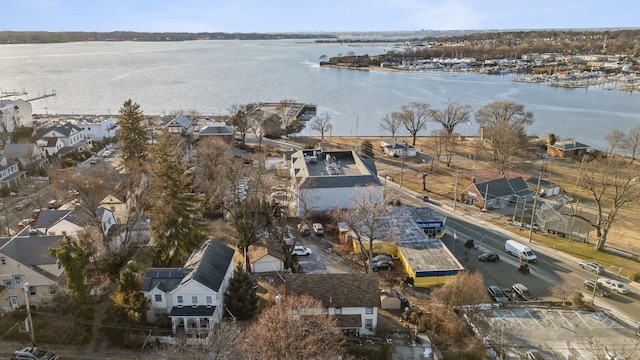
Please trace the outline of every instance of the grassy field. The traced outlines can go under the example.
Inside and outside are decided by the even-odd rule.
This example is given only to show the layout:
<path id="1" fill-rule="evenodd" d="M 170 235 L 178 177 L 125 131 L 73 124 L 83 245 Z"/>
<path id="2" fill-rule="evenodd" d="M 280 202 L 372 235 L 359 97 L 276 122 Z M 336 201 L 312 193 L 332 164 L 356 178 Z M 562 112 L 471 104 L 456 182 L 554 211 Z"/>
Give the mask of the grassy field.
<path id="1" fill-rule="evenodd" d="M 483 157 L 483 153 L 477 146 L 477 138 L 459 139 L 450 166 L 446 166 L 444 156 L 438 161 L 423 163 L 419 158 L 400 159 L 384 155 L 380 145 L 381 137 L 361 138 L 333 137 L 320 143 L 325 149 L 351 149 L 359 152 L 360 144 L 366 139 L 373 144 L 376 166 L 379 174 L 389 177 L 387 181 L 402 182 L 403 187 L 426 194 L 432 199 L 442 202 L 452 204 L 457 185 L 458 194 L 473 182 L 474 178 L 478 183 L 498 178 L 498 174 Z M 540 156 L 531 156 L 532 159 L 522 159 L 520 167 L 509 172 L 509 177 L 522 176 L 526 179 L 531 176 L 540 176 L 544 179 L 550 178 L 552 182 L 560 185 L 563 191 L 577 201 L 584 212 L 593 206 L 593 202 L 584 189 L 576 185 L 580 168 L 580 161 L 573 159 L 555 159 L 544 164 L 537 160 Z M 535 233 L 533 240 L 583 259 L 599 262 L 611 269 L 622 267 L 621 275 L 627 276 L 640 271 L 640 263 L 613 253 L 595 251 L 592 245 L 575 242 L 551 234 Z M 640 257 L 640 218 L 636 214 L 640 208 L 640 204 L 633 204 L 621 211 L 608 236 L 607 245 Z M 415 146 L 418 151 L 425 154 L 435 154 L 433 137 L 418 137 Z M 320 138 L 297 138 L 302 144 L 319 144 Z M 507 223 L 511 216 L 504 216 L 504 221 L 499 221 L 499 225 L 511 230 L 514 228 Z M 423 190 L 423 172 L 429 173 L 425 178 L 427 191 Z M 411 144 L 413 140 L 409 137 L 400 137 L 396 140 L 403 140 Z"/>

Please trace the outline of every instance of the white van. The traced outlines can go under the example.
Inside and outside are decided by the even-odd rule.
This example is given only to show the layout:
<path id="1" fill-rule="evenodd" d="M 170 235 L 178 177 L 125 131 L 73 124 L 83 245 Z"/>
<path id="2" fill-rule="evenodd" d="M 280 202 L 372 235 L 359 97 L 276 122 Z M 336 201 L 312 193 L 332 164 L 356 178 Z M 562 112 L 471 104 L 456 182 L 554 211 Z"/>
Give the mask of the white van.
<path id="1" fill-rule="evenodd" d="M 537 258 L 536 254 L 527 246 L 514 240 L 507 240 L 505 243 L 505 252 L 517 257 L 520 256 L 524 261 L 529 262 L 536 262 Z"/>

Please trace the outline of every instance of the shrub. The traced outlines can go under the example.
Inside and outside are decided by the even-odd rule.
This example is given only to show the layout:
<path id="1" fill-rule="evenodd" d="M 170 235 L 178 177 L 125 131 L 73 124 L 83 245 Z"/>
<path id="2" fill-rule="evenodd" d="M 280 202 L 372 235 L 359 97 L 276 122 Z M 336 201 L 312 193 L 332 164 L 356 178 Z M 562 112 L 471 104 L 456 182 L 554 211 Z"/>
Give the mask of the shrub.
<path id="1" fill-rule="evenodd" d="M 633 281 L 640 282 L 640 270 L 639 272 L 635 272 L 631 274 L 630 273 L 629 279 Z"/>
<path id="2" fill-rule="evenodd" d="M 572 302 L 575 308 L 576 307 L 583 307 L 585 306 L 584 297 L 582 293 L 578 291 L 576 291 L 572 296 Z"/>

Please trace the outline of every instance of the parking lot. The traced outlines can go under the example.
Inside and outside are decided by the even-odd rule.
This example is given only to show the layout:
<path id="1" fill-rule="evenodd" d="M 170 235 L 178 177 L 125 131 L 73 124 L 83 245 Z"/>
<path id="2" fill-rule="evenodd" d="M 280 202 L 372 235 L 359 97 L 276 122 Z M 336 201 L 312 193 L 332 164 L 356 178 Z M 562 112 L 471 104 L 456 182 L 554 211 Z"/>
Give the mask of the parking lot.
<path id="1" fill-rule="evenodd" d="M 598 311 L 594 312 L 559 309 L 551 309 L 526 306 L 513 306 L 515 307 L 495 308 L 483 312 L 476 323 L 482 333 L 486 334 L 488 340 L 495 349 L 505 348 L 509 357 L 520 358 L 529 349 L 538 349 L 550 359 L 604 359 L 607 351 L 615 352 L 629 359 L 640 358 L 640 351 L 637 347 L 640 339 L 635 335 L 634 330 L 602 312 Z"/>

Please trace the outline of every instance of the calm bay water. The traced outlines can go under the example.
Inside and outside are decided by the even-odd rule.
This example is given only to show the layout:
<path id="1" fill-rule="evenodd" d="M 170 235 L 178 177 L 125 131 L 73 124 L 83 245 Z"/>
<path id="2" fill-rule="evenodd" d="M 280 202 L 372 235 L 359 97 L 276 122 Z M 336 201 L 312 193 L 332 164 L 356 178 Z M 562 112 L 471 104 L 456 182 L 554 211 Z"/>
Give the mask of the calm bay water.
<path id="1" fill-rule="evenodd" d="M 26 90 L 31 98 L 55 90 L 58 96 L 32 101 L 34 113 L 46 114 L 117 114 L 124 100 L 131 99 L 140 104 L 145 114 L 163 114 L 181 110 L 194 110 L 207 115 L 223 115 L 231 105 L 253 102 L 275 102 L 286 99 L 317 104 L 319 113 L 326 112 L 332 117 L 332 136 L 388 135 L 379 130 L 380 119 L 412 101 L 429 103 L 432 108 L 441 108 L 449 98 L 471 106 L 475 110 L 493 101 L 508 100 L 523 104 L 534 116 L 534 123 L 527 129 L 530 134 L 542 135 L 553 133 L 562 139 L 571 138 L 602 149 L 607 145 L 603 137 L 612 130 L 626 131 L 640 123 L 640 94 L 602 90 L 601 86 L 584 89 L 567 89 L 538 84 L 512 82 L 510 76 L 495 76 L 430 72 L 402 73 L 379 71 L 358 71 L 318 67 L 320 56 L 334 56 L 351 52 L 358 54 L 378 54 L 391 50 L 374 46 L 353 46 L 281 40 L 277 41 L 208 41 L 153 43 L 121 42 L 91 42 L 85 43 L 5 45 L 0 46 L 0 91 Z M 464 135 L 476 134 L 478 129 L 475 123 L 457 129 Z M 436 124 L 429 124 L 424 136 L 439 128 Z M 305 128 L 303 135 L 319 135 Z"/>

